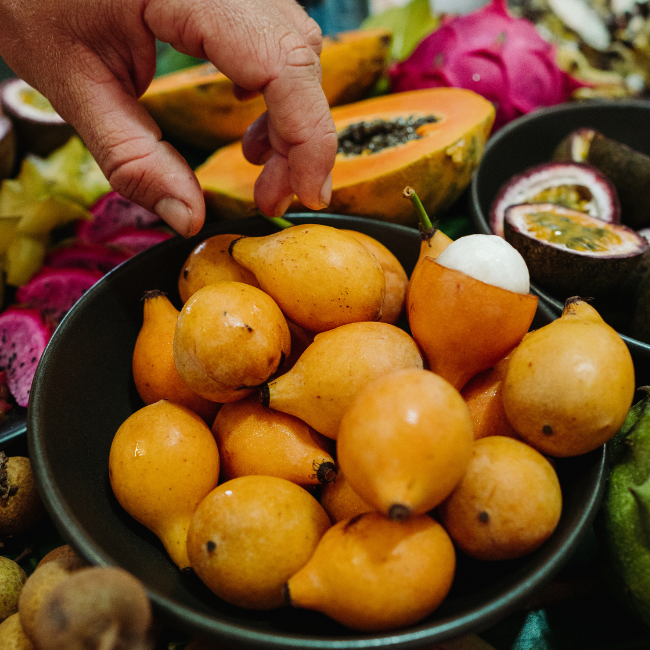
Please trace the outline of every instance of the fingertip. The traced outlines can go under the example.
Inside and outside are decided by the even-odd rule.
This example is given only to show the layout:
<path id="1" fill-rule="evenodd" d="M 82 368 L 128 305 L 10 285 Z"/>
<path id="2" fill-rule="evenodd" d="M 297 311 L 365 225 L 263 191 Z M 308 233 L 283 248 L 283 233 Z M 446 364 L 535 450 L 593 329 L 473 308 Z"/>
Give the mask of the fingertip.
<path id="1" fill-rule="evenodd" d="M 178 198 L 172 197 L 165 197 L 157 202 L 154 208 L 155 213 L 177 232 L 185 237 L 190 237 L 198 233 L 202 226 L 204 220 L 200 215 L 196 215 L 194 211 L 188 205 Z"/>

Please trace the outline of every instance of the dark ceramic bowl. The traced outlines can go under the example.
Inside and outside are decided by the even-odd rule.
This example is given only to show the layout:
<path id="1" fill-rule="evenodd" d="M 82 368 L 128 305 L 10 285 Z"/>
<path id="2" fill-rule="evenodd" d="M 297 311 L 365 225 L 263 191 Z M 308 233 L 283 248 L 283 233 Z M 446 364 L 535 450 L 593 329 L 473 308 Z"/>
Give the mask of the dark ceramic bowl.
<path id="1" fill-rule="evenodd" d="M 521 560 L 489 563 L 459 557 L 457 576 L 449 597 L 433 615 L 409 628 L 373 634 L 358 634 L 315 612 L 285 608 L 269 612 L 248 611 L 230 605 L 213 596 L 197 579 L 181 574 L 168 558 L 159 540 L 124 512 L 112 494 L 108 478 L 108 457 L 112 438 L 123 420 L 143 405 L 134 386 L 131 371 L 131 354 L 142 321 L 142 296 L 146 290 L 163 289 L 180 309 L 176 285 L 179 271 L 190 250 L 204 238 L 222 231 L 262 236 L 275 228 L 264 219 L 252 218 L 213 225 L 191 240 L 175 237 L 131 259 L 104 277 L 83 296 L 58 327 L 39 365 L 28 411 L 28 444 L 36 478 L 48 510 L 63 537 L 90 563 L 122 566 L 144 582 L 154 606 L 163 619 L 183 629 L 220 640 L 223 644 L 260 648 L 415 648 L 488 627 L 523 604 L 567 562 L 591 523 L 601 499 L 605 480 L 606 456 L 604 447 L 582 457 L 556 461 L 565 501 L 561 522 L 551 538 L 537 551 Z M 419 238 L 417 230 L 360 218 L 323 215 L 290 215 L 294 223 L 316 222 L 361 230 L 389 246 L 410 273 L 418 256 Z M 545 324 L 553 317 L 540 308 L 536 324 Z"/>
<path id="2" fill-rule="evenodd" d="M 475 230 L 482 233 L 492 233 L 489 223 L 490 208 L 501 187 L 514 176 L 535 165 L 550 161 L 555 148 L 563 138 L 576 128 L 585 127 L 593 128 L 646 154 L 650 154 L 650 102 L 639 100 L 595 100 L 563 104 L 539 110 L 511 122 L 491 137 L 487 143 L 483 157 L 470 185 L 470 211 Z M 621 334 L 634 358 L 638 385 L 645 384 L 650 380 L 650 345 L 628 336 L 621 329 Z M 533 282 L 531 289 L 556 317 L 562 312 L 565 297 L 553 295 Z M 606 313 L 608 306 L 600 304 L 600 308 Z"/>

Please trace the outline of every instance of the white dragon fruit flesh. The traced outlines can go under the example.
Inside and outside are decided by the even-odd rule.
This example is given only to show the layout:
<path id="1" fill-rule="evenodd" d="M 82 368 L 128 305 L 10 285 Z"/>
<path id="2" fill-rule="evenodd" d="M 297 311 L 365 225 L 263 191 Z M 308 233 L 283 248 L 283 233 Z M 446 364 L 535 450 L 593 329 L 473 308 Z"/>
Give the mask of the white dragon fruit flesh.
<path id="1" fill-rule="evenodd" d="M 390 85 L 393 92 L 435 87 L 458 87 L 473 90 L 492 102 L 496 108 L 495 130 L 516 118 L 540 107 L 556 105 L 567 100 L 576 89 L 587 85 L 563 71 L 555 62 L 555 48 L 541 37 L 530 21 L 512 16 L 508 11 L 506 0 L 492 0 L 489 4 L 468 14 L 456 16 L 446 16 L 439 27 L 423 39 L 407 59 L 392 66 L 390 70 Z"/>

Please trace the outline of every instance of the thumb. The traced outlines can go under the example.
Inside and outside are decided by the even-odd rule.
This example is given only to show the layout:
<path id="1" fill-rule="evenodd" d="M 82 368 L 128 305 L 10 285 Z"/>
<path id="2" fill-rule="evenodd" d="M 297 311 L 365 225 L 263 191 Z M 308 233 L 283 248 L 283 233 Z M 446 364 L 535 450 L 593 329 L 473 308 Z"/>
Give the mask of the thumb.
<path id="1" fill-rule="evenodd" d="M 205 205 L 201 188 L 191 168 L 176 149 L 162 140 L 159 127 L 132 93 L 128 92 L 116 77 L 109 73 L 103 83 L 86 80 L 75 85 L 74 100 L 65 102 L 60 114 L 64 119 L 73 125 L 104 173 L 112 188 L 125 197 L 154 212 L 181 235 L 190 236 L 197 233 L 203 224 L 205 216 Z"/>

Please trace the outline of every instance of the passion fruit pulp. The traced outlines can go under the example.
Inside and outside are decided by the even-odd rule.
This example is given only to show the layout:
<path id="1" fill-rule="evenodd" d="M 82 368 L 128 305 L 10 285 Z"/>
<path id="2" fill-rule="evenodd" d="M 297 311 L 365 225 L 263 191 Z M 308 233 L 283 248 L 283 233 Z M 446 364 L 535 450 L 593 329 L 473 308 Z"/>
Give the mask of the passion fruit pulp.
<path id="1" fill-rule="evenodd" d="M 532 203 L 551 203 L 578 210 L 604 221 L 614 223 L 620 223 L 621 211 L 617 191 L 611 180 L 592 166 L 575 162 L 563 162 L 559 163 L 545 163 L 530 168 L 506 182 L 501 188 L 490 209 L 490 227 L 495 234 L 503 236 L 505 211 L 509 206 Z"/>
<path id="2" fill-rule="evenodd" d="M 511 206 L 505 210 L 504 229 L 505 239 L 519 251 L 526 261 L 532 280 L 562 300 L 574 295 L 597 297 L 614 292 L 634 269 L 649 246 L 648 241 L 632 229 L 620 224 L 608 223 L 579 211 L 549 203 Z"/>

